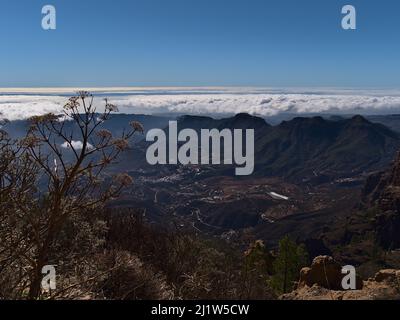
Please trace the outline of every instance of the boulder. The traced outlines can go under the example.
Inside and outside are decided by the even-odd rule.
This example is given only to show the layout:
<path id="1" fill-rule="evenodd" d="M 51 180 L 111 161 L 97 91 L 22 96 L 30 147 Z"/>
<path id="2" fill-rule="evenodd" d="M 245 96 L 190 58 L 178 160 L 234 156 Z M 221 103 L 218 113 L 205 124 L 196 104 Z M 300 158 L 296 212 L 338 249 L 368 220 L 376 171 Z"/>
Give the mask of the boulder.
<path id="1" fill-rule="evenodd" d="M 278 297 L 282 300 L 400 300 L 400 270 L 390 269 L 379 270 L 374 277 L 366 281 L 357 280 L 357 290 L 345 290 L 338 288 L 339 280 L 342 277 L 340 267 L 331 257 L 325 256 L 320 256 L 313 260 L 311 267 L 302 269 L 301 273 L 301 277 L 298 288 L 292 292 Z M 329 283 L 329 288 L 326 284 Z"/>
<path id="2" fill-rule="evenodd" d="M 343 276 L 341 272 L 341 266 L 335 262 L 333 258 L 329 256 L 319 256 L 314 259 L 310 268 L 303 268 L 300 273 L 300 278 L 299 287 L 303 287 L 306 286 L 311 287 L 315 285 L 325 288 L 333 290 L 341 290 L 341 283 Z"/>
<path id="3" fill-rule="evenodd" d="M 325 288 L 331 290 L 343 290 L 342 285 L 342 280 L 345 275 L 342 272 L 342 268 L 332 257 L 328 256 L 317 256 L 313 261 L 311 267 L 303 268 L 300 273 L 300 279 L 299 283 L 298 288 L 306 287 L 312 287 L 316 285 L 320 287 Z M 362 287 L 362 283 L 361 279 L 357 278 L 357 289 L 360 289 Z"/>

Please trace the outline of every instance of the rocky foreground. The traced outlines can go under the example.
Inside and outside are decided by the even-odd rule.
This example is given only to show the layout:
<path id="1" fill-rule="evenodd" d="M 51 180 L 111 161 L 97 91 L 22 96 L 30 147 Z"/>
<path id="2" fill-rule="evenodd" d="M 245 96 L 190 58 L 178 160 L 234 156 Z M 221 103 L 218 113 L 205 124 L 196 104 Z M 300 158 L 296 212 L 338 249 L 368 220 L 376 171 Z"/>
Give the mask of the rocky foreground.
<path id="1" fill-rule="evenodd" d="M 343 290 L 341 283 L 344 276 L 341 272 L 341 266 L 332 259 L 334 258 L 327 256 L 320 256 L 315 258 L 310 268 L 302 268 L 300 275 L 300 279 L 297 288 L 292 292 L 281 296 L 280 300 L 396 300 L 400 299 L 400 270 L 390 269 L 380 270 L 374 277 L 364 281 L 357 278 L 356 290 Z"/>

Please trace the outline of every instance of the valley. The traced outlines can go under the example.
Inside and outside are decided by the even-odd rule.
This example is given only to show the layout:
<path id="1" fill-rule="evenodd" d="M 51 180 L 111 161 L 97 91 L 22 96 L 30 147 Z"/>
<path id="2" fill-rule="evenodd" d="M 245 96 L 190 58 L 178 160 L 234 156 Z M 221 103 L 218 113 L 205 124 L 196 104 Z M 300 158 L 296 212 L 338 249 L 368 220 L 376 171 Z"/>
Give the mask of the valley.
<path id="1" fill-rule="evenodd" d="M 203 128 L 254 128 L 256 137 L 255 172 L 251 177 L 238 177 L 234 175 L 232 165 L 166 165 L 150 166 L 143 160 L 146 147 L 146 141 L 141 141 L 132 153 L 127 153 L 120 164 L 136 163 L 126 169 L 136 182 L 113 206 L 141 207 L 149 222 L 176 229 L 221 238 L 234 243 L 246 243 L 245 237 L 250 233 L 256 238 L 263 239 L 271 249 L 276 247 L 280 239 L 288 233 L 300 241 L 319 239 L 322 233 L 329 231 L 333 223 L 350 215 L 359 202 L 361 191 L 368 176 L 373 172 L 389 165 L 399 145 L 397 133 L 379 124 L 375 124 L 362 117 L 354 117 L 337 121 L 329 121 L 320 117 L 310 118 L 296 118 L 273 127 L 260 118 L 242 114 L 219 120 L 206 117 L 186 116 L 178 120 L 178 127 L 199 130 Z"/>
<path id="2" fill-rule="evenodd" d="M 351 215 L 355 208 L 359 205 L 361 192 L 370 174 L 388 168 L 400 146 L 399 134 L 383 124 L 388 124 L 393 128 L 397 128 L 395 116 L 374 117 L 381 123 L 374 123 L 361 116 L 353 116 L 345 118 L 299 117 L 284 121 L 271 127 L 264 119 L 246 114 L 239 114 L 229 118 L 217 119 L 201 116 L 182 116 L 177 119 L 177 130 L 190 129 L 198 133 L 203 129 L 253 129 L 255 133 L 255 170 L 251 176 L 234 176 L 235 165 L 182 165 L 178 164 L 160 165 L 150 165 L 146 160 L 146 151 L 150 143 L 143 138 L 151 129 L 168 128 L 170 117 L 120 114 L 113 116 L 103 128 L 115 135 L 122 133 L 125 123 L 140 121 L 146 131 L 135 139 L 130 150 L 121 155 L 121 159 L 108 170 L 109 175 L 127 172 L 134 180 L 134 184 L 123 192 L 120 198 L 109 203 L 110 207 L 134 208 L 140 211 L 149 223 L 185 232 L 220 238 L 232 243 L 248 246 L 248 238 L 261 239 L 271 248 L 275 248 L 281 238 L 288 234 L 292 235 L 297 241 L 313 243 L 309 250 L 315 250 L 315 243 L 321 244 L 321 235 L 335 229 L 334 225 Z M 9 132 L 18 138 L 26 126 L 26 122 L 12 122 L 7 125 Z M 72 156 L 65 149 L 65 157 Z M 72 132 L 77 129 L 72 126 L 68 129 Z"/>

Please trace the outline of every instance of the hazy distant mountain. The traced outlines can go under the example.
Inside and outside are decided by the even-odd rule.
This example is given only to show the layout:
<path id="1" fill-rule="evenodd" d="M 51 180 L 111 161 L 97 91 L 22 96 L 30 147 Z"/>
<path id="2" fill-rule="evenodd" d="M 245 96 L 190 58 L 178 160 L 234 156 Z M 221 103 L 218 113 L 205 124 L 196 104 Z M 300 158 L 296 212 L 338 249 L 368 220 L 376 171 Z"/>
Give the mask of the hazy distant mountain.
<path id="1" fill-rule="evenodd" d="M 167 126 L 169 120 L 175 119 L 172 117 L 140 115 L 114 114 L 102 125 L 102 129 L 106 129 L 110 131 L 116 137 L 122 134 L 122 132 L 128 128 L 131 121 L 139 121 L 143 126 L 146 132 L 151 129 L 156 128 L 163 128 Z M 9 122 L 4 128 L 12 138 L 19 138 L 24 137 L 29 127 L 29 120 L 18 120 Z M 79 132 L 79 130 L 74 122 L 70 121 L 66 121 L 65 126 L 66 130 L 70 130 L 72 133 Z M 77 139 L 79 135 L 74 135 L 74 138 Z M 142 139 L 146 136 L 141 136 Z"/>
<path id="2" fill-rule="evenodd" d="M 386 126 L 392 130 L 398 132 L 400 132 L 400 115 L 398 114 L 395 114 L 391 115 L 373 115 L 365 117 L 370 121 L 376 123 L 380 123 Z"/>

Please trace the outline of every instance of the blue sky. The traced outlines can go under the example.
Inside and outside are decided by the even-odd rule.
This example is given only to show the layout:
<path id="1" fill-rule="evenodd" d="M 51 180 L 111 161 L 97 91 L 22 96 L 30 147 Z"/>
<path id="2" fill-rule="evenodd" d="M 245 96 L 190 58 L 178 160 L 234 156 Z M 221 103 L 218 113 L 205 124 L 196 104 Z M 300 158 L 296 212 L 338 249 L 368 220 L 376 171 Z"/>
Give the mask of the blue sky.
<path id="1" fill-rule="evenodd" d="M 289 87 L 297 86 L 362 87 L 400 87 L 400 2 L 396 0 L 240 0 L 110 0 L 0 0 L 0 38 L 2 42 L 0 53 L 0 87 L 107 86 L 266 86 Z M 345 31 L 341 29 L 341 7 L 346 4 L 353 4 L 357 10 L 357 31 Z M 41 27 L 41 8 L 48 3 L 57 8 L 57 31 L 44 31 Z"/>

